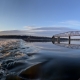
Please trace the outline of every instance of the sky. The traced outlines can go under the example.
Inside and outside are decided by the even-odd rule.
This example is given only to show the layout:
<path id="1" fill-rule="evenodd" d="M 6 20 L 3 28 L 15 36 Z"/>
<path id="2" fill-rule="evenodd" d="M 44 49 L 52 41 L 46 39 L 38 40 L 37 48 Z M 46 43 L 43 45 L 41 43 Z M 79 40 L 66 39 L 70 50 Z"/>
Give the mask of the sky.
<path id="1" fill-rule="evenodd" d="M 80 0 L 0 0 L 0 31 L 9 30 L 28 30 L 33 29 L 39 27 L 37 28 L 44 27 L 65 27 L 73 29 L 77 29 L 80 30 Z"/>

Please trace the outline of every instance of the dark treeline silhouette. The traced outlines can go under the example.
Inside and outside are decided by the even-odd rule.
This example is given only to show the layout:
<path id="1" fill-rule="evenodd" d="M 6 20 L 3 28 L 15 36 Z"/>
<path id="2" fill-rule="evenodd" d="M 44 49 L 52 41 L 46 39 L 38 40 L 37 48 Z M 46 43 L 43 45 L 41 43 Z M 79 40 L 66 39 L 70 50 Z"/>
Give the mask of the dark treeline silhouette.
<path id="1" fill-rule="evenodd" d="M 52 40 L 50 39 L 32 39 L 30 40 L 25 40 L 23 41 L 30 42 L 52 42 Z"/>
<path id="2" fill-rule="evenodd" d="M 25 35 L 0 35 L 0 39 L 22 39 L 27 42 L 51 42 L 52 40 L 52 38 L 50 37 L 38 36 Z M 67 38 L 60 38 L 60 42 L 61 41 L 69 40 Z M 57 38 L 55 38 L 55 41 L 57 41 Z"/>
<path id="3" fill-rule="evenodd" d="M 38 36 L 34 36 L 22 35 L 0 35 L 0 38 L 5 39 L 17 39 L 30 40 L 34 39 L 33 40 L 35 39 L 40 39 L 38 40 L 43 39 L 51 39 L 51 37 L 44 37 Z"/>

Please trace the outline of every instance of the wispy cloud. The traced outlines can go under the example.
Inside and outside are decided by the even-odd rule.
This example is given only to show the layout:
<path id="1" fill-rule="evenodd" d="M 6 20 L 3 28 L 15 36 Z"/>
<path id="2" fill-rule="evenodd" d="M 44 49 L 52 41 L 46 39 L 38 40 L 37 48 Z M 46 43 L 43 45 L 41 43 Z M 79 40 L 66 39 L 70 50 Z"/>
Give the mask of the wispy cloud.
<path id="1" fill-rule="evenodd" d="M 46 26 L 41 27 L 33 26 L 25 26 L 23 27 L 27 32 L 32 33 L 37 33 L 41 32 L 39 33 L 45 32 L 43 33 L 52 32 L 52 33 L 55 32 L 53 33 L 65 31 L 76 30 L 80 27 L 80 21 L 74 20 L 68 20 L 64 21 L 58 22 L 51 26 L 52 27 L 46 27 L 48 26 L 44 27 Z"/>
<path id="2" fill-rule="evenodd" d="M 52 31 L 56 32 L 57 31 L 62 31 L 60 30 L 48 30 L 44 29 L 46 30 L 29 30 L 29 32 L 43 32 Z"/>
<path id="3" fill-rule="evenodd" d="M 28 31 L 26 32 L 32 32 L 30 33 L 39 32 L 43 32 L 45 30 L 37 30 L 38 28 L 42 28 L 41 27 L 29 26 L 24 26 L 24 29 Z"/>
<path id="4" fill-rule="evenodd" d="M 36 29 L 41 27 L 29 26 L 24 26 L 23 28 L 27 30 L 31 30 Z"/>
<path id="5" fill-rule="evenodd" d="M 73 20 L 70 20 L 61 22 L 59 23 L 69 25 L 76 26 L 80 26 L 80 21 Z"/>
<path id="6" fill-rule="evenodd" d="M 58 28 L 60 27 L 61 28 L 62 27 L 63 28 L 76 29 L 76 30 L 79 29 L 80 31 L 80 21 L 76 20 L 65 20 L 67 21 L 63 21 L 57 22 L 50 26 Z"/>
<path id="7" fill-rule="evenodd" d="M 24 29 L 28 31 L 29 32 L 34 32 L 32 33 L 36 32 L 40 32 L 53 31 L 62 31 L 60 30 L 54 29 L 52 30 L 53 29 L 48 29 L 46 30 L 46 28 L 50 28 L 49 27 L 45 27 L 45 30 L 44 28 L 43 30 L 44 27 L 40 27 L 30 26 L 24 26 Z"/>

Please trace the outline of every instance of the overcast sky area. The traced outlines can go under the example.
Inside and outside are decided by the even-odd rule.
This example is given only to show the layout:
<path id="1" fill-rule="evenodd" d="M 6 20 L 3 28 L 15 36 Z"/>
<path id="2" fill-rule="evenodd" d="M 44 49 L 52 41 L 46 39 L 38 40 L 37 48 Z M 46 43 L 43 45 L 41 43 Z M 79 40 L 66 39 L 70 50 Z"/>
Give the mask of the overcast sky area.
<path id="1" fill-rule="evenodd" d="M 9 30 L 23 30 L 30 29 L 28 30 L 34 29 L 38 27 L 40 28 L 41 27 L 65 27 L 73 29 L 77 29 L 80 30 L 80 0 L 0 0 L 0 31 Z"/>

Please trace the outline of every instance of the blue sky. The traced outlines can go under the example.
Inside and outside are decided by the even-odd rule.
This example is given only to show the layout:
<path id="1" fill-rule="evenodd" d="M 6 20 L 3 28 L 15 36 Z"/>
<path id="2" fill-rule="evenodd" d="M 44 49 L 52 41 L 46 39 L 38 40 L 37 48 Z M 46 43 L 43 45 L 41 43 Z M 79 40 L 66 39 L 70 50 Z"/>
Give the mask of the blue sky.
<path id="1" fill-rule="evenodd" d="M 0 28 L 1 32 L 3 30 L 18 30 L 31 29 L 37 27 L 65 27 L 69 28 L 76 29 L 80 30 L 80 0 L 0 0 Z"/>

